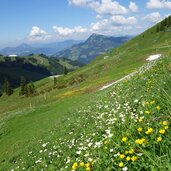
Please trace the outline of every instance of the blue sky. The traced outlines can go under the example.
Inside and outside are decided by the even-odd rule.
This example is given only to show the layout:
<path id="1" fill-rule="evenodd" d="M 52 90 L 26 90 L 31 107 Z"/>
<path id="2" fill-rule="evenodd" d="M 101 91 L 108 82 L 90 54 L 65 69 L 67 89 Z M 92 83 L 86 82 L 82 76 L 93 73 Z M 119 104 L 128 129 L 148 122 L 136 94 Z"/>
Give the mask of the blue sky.
<path id="1" fill-rule="evenodd" d="M 1 0 L 0 3 L 1 10 L 0 11 L 0 27 L 1 25 L 0 34 L 0 48 L 9 45 L 16 45 L 23 42 L 28 43 L 47 42 L 60 41 L 68 39 L 84 39 L 93 33 L 96 33 L 114 36 L 127 35 L 135 35 L 143 31 L 162 19 L 171 12 L 171 1 L 169 0 L 164 1 L 160 0 Z"/>

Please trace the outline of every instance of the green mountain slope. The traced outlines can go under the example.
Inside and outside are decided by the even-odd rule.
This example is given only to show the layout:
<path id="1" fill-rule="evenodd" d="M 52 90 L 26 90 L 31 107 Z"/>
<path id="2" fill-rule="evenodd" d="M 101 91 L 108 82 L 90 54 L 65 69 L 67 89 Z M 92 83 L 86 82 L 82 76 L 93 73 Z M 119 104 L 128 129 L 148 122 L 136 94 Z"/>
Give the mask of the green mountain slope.
<path id="1" fill-rule="evenodd" d="M 146 59 L 151 55 L 160 54 L 165 55 L 170 54 L 171 50 L 171 38 L 170 40 L 171 32 L 169 31 L 164 31 L 156 32 L 157 24 L 143 33 L 127 42 L 121 46 L 115 49 L 113 49 L 106 53 L 99 56 L 95 59 L 89 64 L 84 67 L 79 69 L 76 71 L 69 74 L 65 77 L 58 79 L 62 81 L 64 80 L 67 84 L 67 86 L 73 85 L 73 84 L 76 86 L 75 82 L 72 84 L 72 80 L 78 77 L 82 77 L 78 86 L 86 91 L 90 91 L 96 89 L 105 83 L 109 83 L 114 81 L 134 71 L 141 66 L 147 62 Z M 170 27 L 166 28 L 169 30 Z"/>
<path id="2" fill-rule="evenodd" d="M 88 63 L 92 60 L 97 56 L 103 53 L 112 48 L 118 47 L 120 45 L 129 40 L 129 37 L 108 37 L 103 35 L 93 34 L 84 42 L 76 45 L 73 45 L 72 47 L 59 52 L 54 55 L 56 57 L 64 57 L 72 60 L 76 60 L 81 62 L 84 63 Z"/>
<path id="3" fill-rule="evenodd" d="M 1 168 L 15 169 L 16 167 L 37 170 L 43 169 L 48 170 L 73 170 L 78 170 L 92 168 L 89 170 L 102 170 L 114 168 L 117 169 L 125 167 L 132 170 L 160 170 L 170 170 L 170 150 L 169 146 L 170 142 L 170 128 L 167 126 L 170 125 L 170 104 L 171 92 L 169 88 L 171 86 L 170 77 L 171 69 L 170 71 L 171 58 L 167 59 L 159 62 L 149 69 L 148 65 L 142 68 L 137 75 L 129 80 L 114 86 L 110 89 L 103 92 L 71 98 L 60 102 L 56 102 L 27 110 L 22 112 L 11 119 L 7 121 L 6 127 L 3 126 L 1 138 Z M 39 140 L 42 133 L 44 135 L 39 142 L 34 142 L 35 137 Z M 30 144 L 28 150 L 23 142 L 23 137 L 25 142 Z M 4 156 L 9 156 L 10 160 L 6 161 Z M 81 161 L 88 165 L 80 166 Z M 126 161 L 126 157 L 130 157 L 130 162 Z M 11 146 L 11 141 L 16 143 Z M 11 149 L 13 153 L 11 156 Z M 15 152 L 13 151 L 15 146 Z"/>
<path id="4" fill-rule="evenodd" d="M 120 170 L 124 169 L 133 170 L 171 170 L 170 161 L 171 157 L 170 144 L 170 120 L 171 116 L 170 109 L 171 93 L 170 88 L 171 84 L 170 80 L 171 66 L 170 36 L 171 32 L 167 31 L 156 32 L 156 27 L 154 27 L 126 43 L 120 47 L 98 57 L 89 64 L 65 76 L 59 77 L 55 86 L 52 79 L 48 78 L 36 82 L 36 88 L 40 95 L 35 97 L 21 98 L 18 95 L 19 89 L 16 89 L 13 95 L 9 97 L 3 96 L 0 99 L 0 114 L 1 118 L 0 125 L 0 166 L 1 170 L 18 170 L 22 169 L 31 170 L 103 170 Z M 137 70 L 137 74 L 129 79 L 121 82 L 104 91 L 98 91 L 102 85 L 115 81 Z M 155 54 L 162 54 L 161 60 L 149 62 L 145 60 L 150 56 Z M 60 83 L 65 84 L 64 88 L 58 89 Z M 138 68 L 145 64 L 141 69 Z"/>
<path id="5" fill-rule="evenodd" d="M 13 87 L 15 87 L 19 86 L 20 77 L 23 76 L 25 77 L 27 81 L 36 81 L 44 78 L 53 74 L 63 74 L 64 67 L 65 65 L 68 69 L 70 71 L 74 70 L 78 68 L 83 65 L 81 63 L 76 61 L 72 61 L 68 59 L 62 59 L 49 58 L 44 55 L 29 55 L 31 56 L 21 57 L 5 57 L 1 56 L 0 59 L 0 84 L 2 85 L 3 82 L 6 77 L 11 83 Z"/>

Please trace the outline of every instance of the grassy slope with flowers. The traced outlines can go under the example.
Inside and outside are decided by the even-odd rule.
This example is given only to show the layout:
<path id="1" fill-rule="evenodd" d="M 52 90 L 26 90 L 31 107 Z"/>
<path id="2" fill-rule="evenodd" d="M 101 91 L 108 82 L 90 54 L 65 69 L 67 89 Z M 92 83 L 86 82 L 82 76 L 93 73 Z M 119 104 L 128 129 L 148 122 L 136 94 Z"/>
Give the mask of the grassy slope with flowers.
<path id="1" fill-rule="evenodd" d="M 44 92 L 44 95 L 40 95 L 36 97 L 30 98 L 22 98 L 18 97 L 19 90 L 17 89 L 14 94 L 10 98 L 5 96 L 1 97 L 0 102 L 0 106 L 1 110 L 0 112 L 0 116 L 4 116 L 5 113 L 20 111 L 30 107 L 30 103 L 34 107 L 40 106 L 45 103 L 50 103 L 56 101 L 68 93 L 75 94 L 82 94 L 91 92 L 99 88 L 105 84 L 115 81 L 121 78 L 130 73 L 135 71 L 145 63 L 146 63 L 146 58 L 151 55 L 158 54 L 166 55 L 171 54 L 171 42 L 170 35 L 171 37 L 171 32 L 156 32 L 156 26 L 154 26 L 138 36 L 137 36 L 116 49 L 112 49 L 111 51 L 99 56 L 89 64 L 74 71 L 69 73 L 68 75 L 59 77 L 57 82 L 66 88 L 60 89 L 54 89 L 53 84 L 53 79 L 46 78 L 35 83 L 38 92 Z M 14 103 L 14 101 L 18 101 L 18 103 Z M 46 96 L 46 99 L 43 97 Z M 51 90 L 50 92 L 47 90 Z"/>
<path id="2" fill-rule="evenodd" d="M 31 146 L 21 154 L 15 157 L 5 166 L 1 165 L 1 170 L 6 170 L 7 168 L 11 170 L 47 170 L 51 171 L 56 170 L 76 170 L 80 171 L 87 170 L 101 171 L 122 170 L 124 171 L 129 170 L 133 171 L 142 170 L 154 171 L 163 170 L 161 171 L 171 170 L 171 139 L 170 141 L 171 133 L 170 123 L 171 121 L 171 114 L 170 110 L 171 106 L 171 57 L 164 57 L 156 62 L 150 63 L 142 67 L 137 74 L 130 79 L 117 84 L 104 91 L 98 92 L 92 100 L 90 100 L 86 106 L 81 107 L 74 112 L 70 113 L 70 117 L 65 118 L 61 121 L 62 125 L 57 125 L 48 135 L 33 146 Z"/>
<path id="3" fill-rule="evenodd" d="M 159 53 L 166 57 L 170 52 L 170 45 L 171 41 L 170 36 L 171 32 L 161 32 L 155 33 L 156 28 L 153 27 L 120 47 L 98 57 L 88 65 L 73 72 L 64 77 L 60 77 L 58 81 L 68 83 L 82 74 L 85 80 L 83 82 L 69 86 L 61 90 L 53 89 L 53 80 L 48 78 L 36 83 L 37 90 L 45 90 L 50 87 L 54 90 L 35 97 L 27 98 L 18 97 L 19 89 L 15 90 L 15 93 L 10 97 L 3 96 L 0 100 L 1 115 L 0 128 L 0 170 L 7 170 L 11 169 L 20 170 L 24 168 L 27 170 L 42 170 L 39 168 L 46 168 L 43 170 L 60 170 L 61 167 L 64 170 L 71 170 L 73 163 L 75 163 L 73 168 L 77 166 L 76 160 L 87 162 L 95 159 L 95 164 L 89 168 L 87 163 L 87 169 L 96 170 L 117 170 L 118 164 L 122 161 L 117 158 L 111 157 L 111 155 L 116 155 L 124 144 L 120 144 L 123 137 L 132 137 L 130 141 L 145 144 L 143 137 L 136 137 L 138 127 L 129 117 L 132 111 L 136 114 L 133 110 L 137 105 L 137 112 L 151 106 L 142 106 L 143 101 L 153 102 L 155 98 L 155 106 L 153 103 L 153 108 L 159 112 L 162 111 L 164 115 L 169 115 L 170 99 L 169 87 L 165 90 L 165 86 L 169 86 L 170 61 L 163 61 L 163 68 L 157 68 L 157 72 L 162 72 L 158 77 L 154 78 L 161 84 L 155 84 L 154 93 L 150 92 L 146 92 L 145 86 L 150 83 L 151 78 L 150 71 L 141 76 L 133 77 L 133 80 L 113 87 L 113 89 L 100 92 L 88 93 L 98 89 L 105 83 L 117 80 L 127 74 L 134 71 L 145 63 L 148 56 Z M 156 170 L 166 166 L 170 169 L 169 163 L 170 161 L 170 151 L 167 152 L 166 157 L 162 151 L 159 158 L 149 150 L 142 156 L 146 156 L 143 163 L 148 163 L 147 156 L 151 162 L 146 166 L 142 166 L 147 170 Z M 112 141 L 116 140 L 114 144 L 106 142 L 105 134 L 110 136 L 114 134 Z M 151 133 L 147 136 L 155 134 L 157 129 L 149 129 L 144 127 L 143 130 Z M 168 96 L 162 97 L 164 93 L 157 91 L 160 87 L 167 92 Z M 121 115 L 123 118 L 126 113 L 127 115 L 124 123 L 118 122 Z M 79 154 L 85 145 L 84 151 L 90 152 L 86 154 Z M 161 164 L 160 167 L 155 164 L 159 164 L 158 159 L 168 164 Z M 73 143 L 73 147 L 69 152 L 68 145 Z M 133 166 L 123 166 L 123 168 L 127 167 L 136 170 Z M 133 103 L 137 98 L 141 104 Z M 168 147 L 170 142 L 166 142 L 163 146 Z M 157 135 L 154 142 L 161 138 Z M 155 109 L 158 105 L 162 108 L 159 110 Z M 28 144 L 31 149 L 27 152 Z M 39 145 L 36 143 L 42 138 Z M 114 89 L 116 94 L 112 95 Z M 112 121 L 115 117 L 119 119 Z M 157 148 L 154 146 L 154 153 Z M 164 67 L 167 72 L 163 72 Z M 91 147 L 99 146 L 95 149 Z M 148 149 L 153 149 L 149 145 Z M 115 147 L 120 147 L 117 151 Z M 137 147 L 133 150 L 137 152 Z M 110 146 L 114 149 L 109 150 Z M 146 81 L 149 77 L 149 83 Z M 129 127 L 130 131 L 126 132 Z M 128 108 L 132 105 L 132 109 Z M 111 123 L 111 127 L 107 125 Z M 110 132 L 108 128 L 112 128 Z M 143 165 L 141 161 L 139 165 Z M 85 166 L 81 169 L 85 170 Z M 108 151 L 105 151 L 107 147 Z M 164 84 L 165 79 L 166 85 Z"/>

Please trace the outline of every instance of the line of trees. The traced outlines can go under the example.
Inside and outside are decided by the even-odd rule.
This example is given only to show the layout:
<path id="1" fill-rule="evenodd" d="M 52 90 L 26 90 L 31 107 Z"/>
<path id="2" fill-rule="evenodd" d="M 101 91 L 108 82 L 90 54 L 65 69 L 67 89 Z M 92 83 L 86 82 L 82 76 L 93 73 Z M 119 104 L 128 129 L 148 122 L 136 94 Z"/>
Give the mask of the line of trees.
<path id="1" fill-rule="evenodd" d="M 23 76 L 21 76 L 20 81 L 20 88 L 21 86 L 19 94 L 20 96 L 25 95 L 27 97 L 28 97 L 35 94 L 36 92 L 35 86 L 34 86 L 33 82 L 31 82 L 27 83 L 25 77 Z"/>
<path id="2" fill-rule="evenodd" d="M 19 95 L 21 96 L 25 95 L 27 97 L 34 95 L 36 93 L 36 89 L 34 84 L 32 83 L 34 82 L 31 82 L 27 83 L 25 77 L 21 76 L 20 81 L 20 90 Z M 7 78 L 5 78 L 1 89 L 0 90 L 0 97 L 4 94 L 8 95 L 8 96 L 12 95 L 14 91 L 10 83 Z"/>
<path id="3" fill-rule="evenodd" d="M 25 95 L 27 97 L 31 96 L 36 94 L 36 90 L 35 86 L 32 81 L 28 83 L 27 82 L 24 76 L 21 76 L 20 79 L 20 90 L 19 94 L 20 96 L 24 96 Z M 4 93 L 9 96 L 13 94 L 14 91 L 13 88 L 12 88 L 10 83 L 7 78 L 5 78 L 2 88 L 1 90 L 0 88 L 0 98 Z M 64 75 L 67 75 L 68 74 L 68 70 L 66 66 L 65 65 L 63 69 Z M 54 78 L 54 84 L 55 86 L 58 82 L 57 78 L 55 76 Z"/>
<path id="4" fill-rule="evenodd" d="M 0 96 L 4 95 L 2 94 L 4 93 L 9 96 L 13 94 L 14 90 L 13 92 L 13 88 L 12 88 L 10 83 L 7 78 L 5 78 L 2 88 L 2 90 L 0 92 Z"/>
<path id="5" fill-rule="evenodd" d="M 168 17 L 163 20 L 163 21 L 158 24 L 156 28 L 156 32 L 165 31 L 166 29 L 167 28 L 171 26 L 171 16 Z"/>

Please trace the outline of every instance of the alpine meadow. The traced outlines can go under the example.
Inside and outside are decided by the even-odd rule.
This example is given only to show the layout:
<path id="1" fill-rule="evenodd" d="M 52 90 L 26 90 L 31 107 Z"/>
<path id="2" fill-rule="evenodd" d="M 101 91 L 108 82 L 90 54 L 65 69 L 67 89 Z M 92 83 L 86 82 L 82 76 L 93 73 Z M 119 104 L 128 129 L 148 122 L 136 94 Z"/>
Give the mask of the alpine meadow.
<path id="1" fill-rule="evenodd" d="M 128 2 L 111 0 L 66 0 L 62 2 L 47 2 L 31 1 L 24 4 L 18 0 L 14 0 L 16 4 L 3 0 L 3 13 L 8 4 L 16 10 L 16 16 L 20 18 L 22 25 L 20 25 L 21 30 L 38 21 L 47 29 L 55 20 L 65 26 L 53 26 L 54 34 L 44 30 L 34 25 L 29 35 L 20 39 L 14 38 L 15 33 L 11 29 L 12 38 L 16 40 L 15 47 L 9 43 L 10 48 L 5 46 L 3 35 L 10 40 L 8 34 L 5 35 L 5 22 L 2 31 L 2 37 L 0 53 L 0 159 L 0 171 L 130 171 L 171 171 L 171 16 L 168 12 L 171 8 L 171 1 L 149 0 Z M 29 10 L 33 9 L 32 14 L 21 9 L 27 5 Z M 83 25 L 73 27 L 76 21 Z M 92 23 L 86 27 L 86 23 L 92 19 Z M 27 16 L 27 23 L 22 19 Z M 157 10 L 150 14 L 149 10 Z M 22 32 L 18 36 L 25 34 Z"/>

